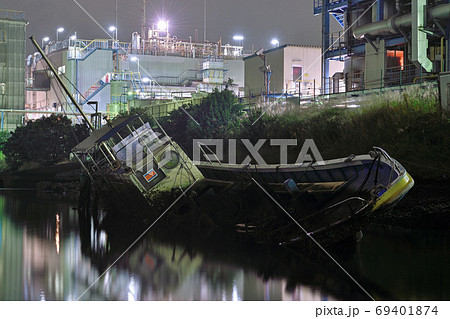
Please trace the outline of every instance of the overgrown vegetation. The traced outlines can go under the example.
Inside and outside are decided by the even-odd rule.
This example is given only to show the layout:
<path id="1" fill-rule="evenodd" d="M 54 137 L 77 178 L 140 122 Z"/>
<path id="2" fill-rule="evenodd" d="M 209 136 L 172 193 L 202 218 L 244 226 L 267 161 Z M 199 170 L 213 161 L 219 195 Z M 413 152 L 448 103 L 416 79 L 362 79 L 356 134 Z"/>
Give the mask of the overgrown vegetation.
<path id="1" fill-rule="evenodd" d="M 192 139 L 199 138 L 249 139 L 254 142 L 261 138 L 269 139 L 282 138 L 297 139 L 299 146 L 289 148 L 289 161 L 294 162 L 305 139 L 313 139 L 325 159 L 345 157 L 351 154 L 365 154 L 375 146 L 382 147 L 391 155 L 401 161 L 412 174 L 418 177 L 431 177 L 438 178 L 449 176 L 450 144 L 450 123 L 448 115 L 442 115 L 437 90 L 430 88 L 420 90 L 416 89 L 399 92 L 384 93 L 361 102 L 361 107 L 355 108 L 333 107 L 329 105 L 313 105 L 307 108 L 280 106 L 262 116 L 262 110 L 253 110 L 244 114 L 241 107 L 230 91 L 215 92 L 203 100 L 199 106 L 184 105 L 185 110 L 201 125 L 197 125 L 182 109 L 173 112 L 163 125 L 174 139 L 188 150 L 192 150 Z M 280 160 L 278 150 L 269 146 L 268 141 L 260 152 L 267 162 L 276 163 Z"/>
<path id="2" fill-rule="evenodd" d="M 51 115 L 29 123 L 22 127 L 18 127 L 4 144 L 3 149 L 5 156 L 6 163 L 11 170 L 16 170 L 24 167 L 43 166 L 51 165 L 69 159 L 69 155 L 72 148 L 80 141 L 87 137 L 89 133 L 87 126 L 78 124 L 73 127 L 71 120 L 64 116 Z"/>
<path id="3" fill-rule="evenodd" d="M 4 147 L 4 145 L 10 136 L 10 132 L 6 131 L 1 131 L 0 134 L 0 171 L 2 171 L 6 169 L 7 168 L 6 159 L 6 158 L 3 151 Z"/>
<path id="4" fill-rule="evenodd" d="M 276 105 L 265 114 L 262 109 L 255 109 L 245 112 L 235 96 L 228 89 L 221 92 L 216 91 L 206 97 L 197 105 L 188 104 L 171 113 L 169 117 L 159 121 L 169 135 L 191 154 L 192 150 L 192 139 L 199 138 L 250 139 L 254 144 L 258 139 L 277 139 L 282 138 L 297 139 L 299 146 L 290 147 L 288 161 L 294 162 L 305 139 L 314 139 L 323 157 L 328 159 L 366 153 L 374 146 L 381 147 L 398 160 L 416 177 L 433 178 L 441 178 L 450 175 L 448 164 L 450 157 L 450 120 L 448 114 L 443 114 L 439 102 L 437 90 L 429 89 L 386 93 L 367 99 L 357 108 L 334 107 L 334 105 L 315 104 L 306 108 L 295 105 Z M 69 118 L 53 115 L 19 127 L 9 138 L 9 133 L 4 132 L 0 133 L 0 167 L 3 156 L 9 168 L 15 170 L 29 163 L 40 165 L 49 165 L 68 159 L 71 148 L 88 135 L 87 127 L 79 125 L 72 127 Z M 260 152 L 268 163 L 278 163 L 280 153 L 267 142 Z M 145 120 L 153 123 L 151 116 L 145 114 L 145 109 L 133 109 L 130 114 L 144 114 Z M 238 145 L 238 159 L 249 154 Z"/>
<path id="5" fill-rule="evenodd" d="M 192 150 L 192 139 L 224 138 L 237 134 L 242 128 L 242 124 L 241 117 L 243 113 L 242 106 L 232 92 L 227 90 L 220 92 L 216 90 L 200 101 L 199 105 L 188 104 L 172 112 L 168 118 L 162 121 L 163 126 L 172 137 L 186 149 Z"/>

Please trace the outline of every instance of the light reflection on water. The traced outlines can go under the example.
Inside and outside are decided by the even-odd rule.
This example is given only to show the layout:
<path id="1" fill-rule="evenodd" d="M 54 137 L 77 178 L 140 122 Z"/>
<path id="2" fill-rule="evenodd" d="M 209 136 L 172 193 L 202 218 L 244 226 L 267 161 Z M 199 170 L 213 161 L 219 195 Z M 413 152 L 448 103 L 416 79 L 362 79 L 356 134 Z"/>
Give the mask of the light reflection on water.
<path id="1" fill-rule="evenodd" d="M 76 300 L 122 252 L 111 252 L 105 233 L 91 233 L 91 241 L 86 244 L 80 237 L 77 213 L 73 203 L 55 199 L 47 200 L 37 198 L 30 192 L 0 193 L 0 300 Z M 312 300 L 333 299 L 317 289 L 304 285 L 298 285 L 291 289 L 287 289 L 287 279 L 282 277 L 266 279 L 255 270 L 245 268 L 233 263 L 217 261 L 178 245 L 158 243 L 149 237 L 140 242 L 100 279 L 95 286 L 84 295 L 82 300 L 252 300 Z"/>
<path id="2" fill-rule="evenodd" d="M 186 246 L 158 242 L 147 235 L 111 268 L 80 300 L 315 300 L 354 299 L 360 300 L 366 298 L 359 290 L 334 264 L 326 266 L 322 261 L 314 262 L 314 258 L 299 259 L 295 257 L 285 259 L 253 252 L 232 251 L 221 255 L 213 249 L 201 251 Z M 87 238 L 80 235 L 78 215 L 73 203 L 55 199 L 49 200 L 36 198 L 31 192 L 0 193 L 0 300 L 76 300 L 112 263 L 128 246 L 114 248 L 111 239 L 106 232 L 94 232 L 91 226 Z M 450 300 L 450 238 L 448 234 L 435 231 L 412 231 L 383 227 L 373 227 L 364 237 L 357 249 L 346 254 L 332 253 L 376 299 L 423 300 Z"/>

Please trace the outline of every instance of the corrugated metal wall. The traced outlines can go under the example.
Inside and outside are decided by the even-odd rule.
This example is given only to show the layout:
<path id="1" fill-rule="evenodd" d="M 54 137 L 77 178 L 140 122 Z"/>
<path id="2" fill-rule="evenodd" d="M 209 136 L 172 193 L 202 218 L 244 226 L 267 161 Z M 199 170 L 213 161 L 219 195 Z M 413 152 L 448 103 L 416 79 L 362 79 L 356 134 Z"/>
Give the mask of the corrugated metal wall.
<path id="1" fill-rule="evenodd" d="M 25 101 L 25 36 L 26 22 L 21 20 L 0 19 L 0 109 L 24 109 Z M 4 116 L 3 129 L 15 129 L 16 125 L 22 123 L 22 115 L 10 114 Z"/>

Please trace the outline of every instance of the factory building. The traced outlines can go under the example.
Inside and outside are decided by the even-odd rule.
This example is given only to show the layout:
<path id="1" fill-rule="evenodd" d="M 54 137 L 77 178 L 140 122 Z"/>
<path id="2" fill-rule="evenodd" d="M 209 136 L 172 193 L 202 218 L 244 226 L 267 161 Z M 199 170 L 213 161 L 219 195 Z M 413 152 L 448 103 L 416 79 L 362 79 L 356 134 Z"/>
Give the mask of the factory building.
<path id="1" fill-rule="evenodd" d="M 145 37 L 133 32 L 131 42 L 121 42 L 111 39 L 82 40 L 74 38 L 59 42 L 48 44 L 45 48 L 46 53 L 64 79 L 72 94 L 87 113 L 99 112 L 113 115 L 122 110 L 127 109 L 133 100 L 148 101 L 138 105 L 150 105 L 162 100 L 166 100 L 190 98 L 198 92 L 210 92 L 216 89 L 222 90 L 228 88 L 239 94 L 244 85 L 244 65 L 241 46 L 224 45 L 220 42 L 202 42 L 184 41 L 171 36 L 168 31 L 161 31 L 148 29 Z M 73 112 L 71 104 L 60 89 L 40 54 L 36 53 L 27 59 L 27 109 L 49 111 L 62 110 Z"/>
<path id="2" fill-rule="evenodd" d="M 358 90 L 400 86 L 437 78 L 437 73 L 450 70 L 447 59 L 449 53 L 450 13 L 450 4 L 448 0 L 363 0 L 314 0 L 314 14 L 322 16 L 322 49 L 323 57 L 322 64 L 324 93 L 336 93 L 336 86 L 333 80 L 343 78 L 346 86 L 340 88 L 340 92 Z M 336 60 L 345 62 L 345 67 L 342 76 L 334 74 L 329 64 Z M 340 30 L 333 31 L 333 19 L 338 23 Z"/>
<path id="3" fill-rule="evenodd" d="M 25 98 L 25 85 L 24 81 L 25 67 L 24 63 L 25 59 L 25 49 L 26 27 L 27 22 L 25 20 L 24 13 L 20 11 L 4 10 L 0 10 L 0 111 L 1 113 L 0 126 L 1 131 L 8 130 L 14 130 L 23 120 L 23 113 Z"/>
<path id="4" fill-rule="evenodd" d="M 303 97 L 310 97 L 321 94 L 321 58 L 320 60 L 321 48 L 318 46 L 307 46 L 286 44 L 267 50 L 260 50 L 254 54 L 244 58 L 245 68 L 245 96 L 255 97 L 269 95 L 293 95 Z M 343 62 L 333 60 L 330 64 L 330 68 L 333 73 L 342 73 L 343 69 Z"/>

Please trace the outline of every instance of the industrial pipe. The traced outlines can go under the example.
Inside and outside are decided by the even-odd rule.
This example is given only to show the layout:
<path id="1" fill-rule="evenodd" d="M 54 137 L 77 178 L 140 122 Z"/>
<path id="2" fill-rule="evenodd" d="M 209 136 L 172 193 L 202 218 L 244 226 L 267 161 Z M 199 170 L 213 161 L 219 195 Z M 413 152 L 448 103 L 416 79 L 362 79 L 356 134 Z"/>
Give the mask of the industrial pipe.
<path id="1" fill-rule="evenodd" d="M 376 36 L 393 34 L 397 34 L 399 28 L 405 28 L 411 26 L 412 20 L 412 15 L 410 14 L 399 16 L 394 16 L 388 19 L 381 21 L 367 24 L 353 29 L 353 34 L 355 38 L 360 39 L 367 35 L 372 36 Z M 427 15 L 429 20 L 438 19 L 446 19 L 450 18 L 450 3 L 428 8 L 427 11 Z"/>

